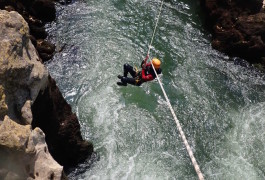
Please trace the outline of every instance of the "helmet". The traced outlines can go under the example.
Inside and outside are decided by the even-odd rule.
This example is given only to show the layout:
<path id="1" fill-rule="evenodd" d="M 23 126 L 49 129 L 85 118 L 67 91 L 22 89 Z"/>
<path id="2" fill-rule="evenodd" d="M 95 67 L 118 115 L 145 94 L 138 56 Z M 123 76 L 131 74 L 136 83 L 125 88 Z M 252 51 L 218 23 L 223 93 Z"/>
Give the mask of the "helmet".
<path id="1" fill-rule="evenodd" d="M 159 69 L 161 64 L 161 61 L 159 59 L 155 58 L 153 60 L 152 58 L 152 63 L 155 68 L 155 69 Z"/>

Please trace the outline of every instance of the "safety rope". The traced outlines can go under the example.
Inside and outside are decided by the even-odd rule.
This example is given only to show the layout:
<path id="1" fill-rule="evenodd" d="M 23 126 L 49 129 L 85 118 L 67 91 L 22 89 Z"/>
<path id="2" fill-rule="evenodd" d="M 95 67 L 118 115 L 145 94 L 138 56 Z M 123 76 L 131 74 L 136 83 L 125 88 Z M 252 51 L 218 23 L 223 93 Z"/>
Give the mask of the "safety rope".
<path id="1" fill-rule="evenodd" d="M 183 141 L 186 147 L 186 148 L 191 160 L 197 174 L 199 178 L 199 180 L 204 180 L 203 174 L 201 172 L 199 167 L 191 149 L 190 145 L 189 145 L 185 135 L 180 124 L 179 120 L 178 120 L 170 102 L 162 84 L 154 67 L 152 63 L 151 62 L 154 71 L 156 75 L 158 81 L 163 93 L 165 98 L 167 102 L 167 104 L 172 114 L 177 126 L 178 130 Z"/>
<path id="2" fill-rule="evenodd" d="M 202 172 L 201 172 L 198 164 L 194 156 L 191 148 L 190 145 L 189 145 L 185 135 L 180 124 L 179 120 L 178 120 L 176 115 L 169 100 L 167 95 L 155 69 L 153 64 L 151 62 L 152 66 L 152 67 L 156 75 L 158 81 L 163 93 L 165 98 L 167 102 L 167 104 L 172 114 L 177 126 L 178 130 L 183 141 L 185 145 L 187 151 L 189 155 L 196 172 L 198 176 L 199 180 L 204 180 L 204 178 Z M 161 4 L 160 9 L 157 20 L 154 30 L 150 45 L 149 44 L 148 54 L 146 55 L 149 55 L 151 47 L 154 37 L 158 23 L 164 1 L 165 0 L 162 0 Z"/>
<path id="3" fill-rule="evenodd" d="M 152 43 L 153 43 L 153 41 L 155 34 L 158 24 L 161 12 L 162 12 L 162 8 L 164 1 L 165 0 L 162 0 L 159 12 L 159 14 L 158 14 L 156 23 L 153 33 L 149 47 L 147 55 L 149 55 Z"/>

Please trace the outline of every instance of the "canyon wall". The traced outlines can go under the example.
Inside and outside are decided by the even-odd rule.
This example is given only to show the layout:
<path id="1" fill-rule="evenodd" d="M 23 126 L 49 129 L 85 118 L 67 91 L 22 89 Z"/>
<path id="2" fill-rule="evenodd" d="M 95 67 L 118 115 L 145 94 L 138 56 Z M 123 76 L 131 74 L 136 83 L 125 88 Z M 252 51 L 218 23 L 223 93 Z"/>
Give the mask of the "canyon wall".
<path id="1" fill-rule="evenodd" d="M 45 179 L 64 179 L 66 178 L 63 172 L 63 166 L 68 167 L 73 166 L 89 157 L 93 151 L 93 144 L 82 139 L 79 122 L 76 116 L 72 111 L 70 105 L 65 101 L 54 80 L 51 78 L 31 40 L 29 32 L 29 27 L 27 23 L 20 14 L 14 11 L 9 12 L 4 10 L 0 10 L 0 179 L 24 179 L 28 178 Z"/>

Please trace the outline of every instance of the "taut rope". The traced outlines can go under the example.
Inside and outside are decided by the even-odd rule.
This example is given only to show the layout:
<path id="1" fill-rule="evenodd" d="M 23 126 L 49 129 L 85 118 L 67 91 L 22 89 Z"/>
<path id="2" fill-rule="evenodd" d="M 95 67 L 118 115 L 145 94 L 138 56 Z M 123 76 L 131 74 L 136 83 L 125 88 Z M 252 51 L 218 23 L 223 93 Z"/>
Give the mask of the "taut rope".
<path id="1" fill-rule="evenodd" d="M 167 102 L 167 104 L 170 110 L 175 121 L 179 132 L 183 142 L 189 155 L 196 172 L 198 176 L 199 180 L 204 180 L 204 178 L 202 172 L 201 172 L 198 164 L 195 158 L 191 149 L 190 145 L 189 145 L 184 133 L 180 124 L 179 120 L 178 120 L 176 115 L 169 100 L 167 95 L 155 69 L 153 64 L 151 62 L 152 66 L 152 67 L 155 73 L 165 98 Z M 165 0 L 162 0 L 159 13 L 157 19 L 153 34 L 151 40 L 148 51 L 147 55 L 149 55 L 151 47 L 155 34 L 158 24 L 158 23 L 162 9 L 162 8 L 164 1 Z"/>

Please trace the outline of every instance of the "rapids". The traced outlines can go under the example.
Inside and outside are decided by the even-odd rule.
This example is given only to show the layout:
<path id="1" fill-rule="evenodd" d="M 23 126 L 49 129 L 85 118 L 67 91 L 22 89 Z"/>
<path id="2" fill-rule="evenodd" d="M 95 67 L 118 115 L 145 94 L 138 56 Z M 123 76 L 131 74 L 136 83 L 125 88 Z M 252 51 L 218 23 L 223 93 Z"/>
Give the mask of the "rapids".
<path id="1" fill-rule="evenodd" d="M 66 46 L 61 52 L 56 54 L 52 60 L 46 64 L 51 74 L 55 79 L 64 96 L 78 116 L 82 129 L 83 136 L 94 143 L 96 154 L 93 162 L 86 162 L 71 171 L 68 176 L 72 179 L 198 179 L 179 134 L 157 81 L 145 83 L 140 87 L 131 86 L 123 87 L 116 86 L 117 75 L 122 73 L 123 63 L 129 63 L 138 67 L 145 57 L 152 34 L 159 7 L 160 0 L 89 0 L 77 1 L 70 5 L 57 7 L 58 19 L 47 27 L 50 34 L 50 39 L 59 47 Z M 206 179 L 265 179 L 265 81 L 263 76 L 251 69 L 248 65 L 240 66 L 245 61 L 234 60 L 211 48 L 210 35 L 203 27 L 203 14 L 197 1 L 179 0 L 173 0 L 165 3 L 151 52 L 151 57 L 157 57 L 161 59 L 163 72 L 160 77 L 182 127 L 199 165 Z"/>

